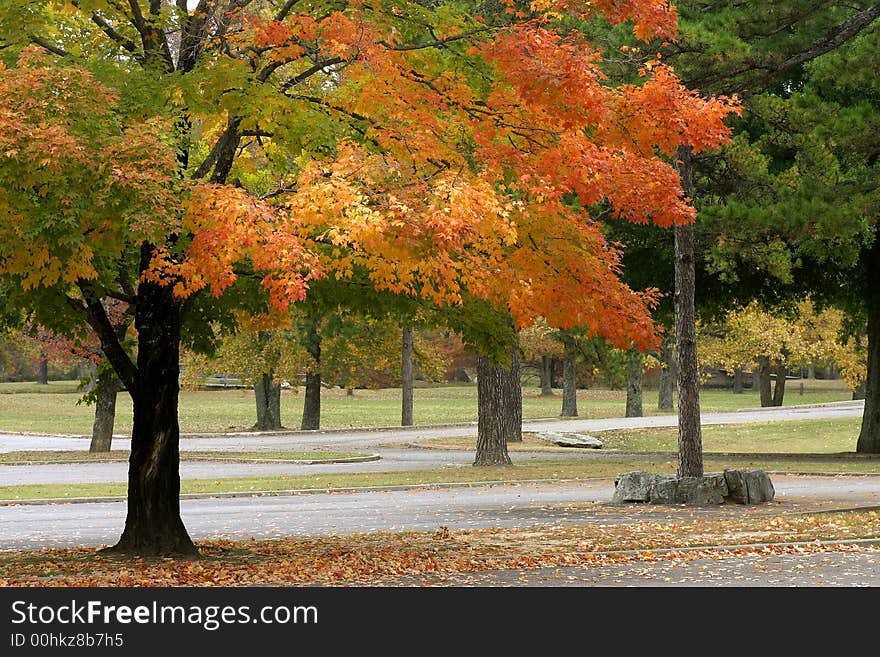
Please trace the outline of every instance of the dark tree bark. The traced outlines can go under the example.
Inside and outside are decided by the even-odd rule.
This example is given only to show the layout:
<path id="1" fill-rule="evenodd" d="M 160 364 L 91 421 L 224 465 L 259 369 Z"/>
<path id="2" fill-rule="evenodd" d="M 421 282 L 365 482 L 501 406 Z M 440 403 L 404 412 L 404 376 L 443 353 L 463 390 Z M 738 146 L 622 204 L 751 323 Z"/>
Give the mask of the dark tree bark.
<path id="1" fill-rule="evenodd" d="M 550 356 L 544 355 L 541 358 L 539 369 L 540 369 L 540 378 L 541 396 L 546 397 L 555 396 L 552 387 L 552 360 Z"/>
<path id="2" fill-rule="evenodd" d="M 667 332 L 661 344 L 660 359 L 661 363 L 661 367 L 659 375 L 658 400 L 658 409 L 663 410 L 668 410 L 673 408 L 673 394 L 675 382 L 674 349 L 674 336 Z"/>
<path id="3" fill-rule="evenodd" d="M 507 465 L 511 463 L 507 448 L 508 442 L 518 442 L 522 440 L 522 397 L 520 379 L 520 366 L 518 354 L 515 350 L 509 367 L 493 365 L 487 357 L 477 356 L 478 414 L 478 436 L 474 466 Z"/>
<path id="4" fill-rule="evenodd" d="M 319 318 L 313 317 L 308 324 L 306 338 L 306 350 L 314 361 L 314 371 L 309 371 L 306 376 L 303 412 L 301 426 L 301 430 L 316 430 L 320 428 L 321 386 L 321 375 L 320 371 L 321 355 L 321 338 L 318 329 Z"/>
<path id="5" fill-rule="evenodd" d="M 403 329 L 402 342 L 402 401 L 401 426 L 410 426 L 414 425 L 413 408 L 414 391 L 413 384 L 413 360 L 414 342 L 413 329 L 408 327 Z"/>
<path id="6" fill-rule="evenodd" d="M 733 376 L 733 394 L 744 394 L 743 373 L 742 368 L 735 368 Z"/>
<path id="7" fill-rule="evenodd" d="M 281 383 L 273 381 L 273 373 L 264 373 L 255 381 L 254 385 L 257 419 L 253 429 L 257 431 L 268 431 L 282 429 L 280 405 L 281 405 Z"/>
<path id="8" fill-rule="evenodd" d="M 115 421 L 115 413 L 117 396 L 119 389 L 119 382 L 113 370 L 104 368 L 98 373 L 94 391 L 96 396 L 95 415 L 89 451 L 93 453 L 109 452 L 111 449 L 113 432 Z"/>
<path id="9" fill-rule="evenodd" d="M 41 358 L 39 362 L 38 373 L 38 378 L 37 383 L 40 385 L 48 385 L 48 362 L 45 358 Z"/>
<path id="10" fill-rule="evenodd" d="M 786 383 L 787 369 L 785 365 L 781 363 L 777 363 L 775 367 L 776 380 L 775 382 L 772 402 L 772 406 L 777 407 L 781 407 L 783 403 Z"/>
<path id="11" fill-rule="evenodd" d="M 867 261 L 868 271 L 866 291 L 866 308 L 868 317 L 867 334 L 868 347 L 867 362 L 867 376 L 865 384 L 865 402 L 860 433 L 857 443 L 856 451 L 860 453 L 880 453 L 880 233 L 875 238 Z"/>
<path id="12" fill-rule="evenodd" d="M 106 354 L 129 391 L 133 402 L 133 425 L 129 465 L 127 517 L 123 533 L 113 550 L 144 555 L 177 554 L 193 554 L 197 551 L 180 517 L 180 505 L 178 400 L 179 353 L 181 318 L 180 302 L 173 297 L 171 286 L 163 287 L 153 282 L 141 282 L 138 289 L 134 323 L 138 333 L 138 353 L 136 370 L 131 372 L 130 361 L 121 359 L 115 348 L 107 350 L 103 335 L 102 340 Z M 148 244 L 142 250 L 142 269 L 146 268 L 152 249 Z"/>
<path id="13" fill-rule="evenodd" d="M 678 472 L 679 477 L 703 475 L 703 464 L 699 394 L 699 378 L 696 339 L 695 314 L 695 286 L 694 229 L 692 223 L 674 226 L 675 291 L 674 296 L 676 348 L 678 360 L 678 401 L 679 457 Z M 685 196 L 694 199 L 692 155 L 691 147 L 678 147 L 676 155 L 676 162 Z"/>
<path id="14" fill-rule="evenodd" d="M 635 348 L 630 350 L 628 359 L 627 378 L 626 417 L 643 417 L 643 381 L 644 357 L 642 353 Z"/>
<path id="15" fill-rule="evenodd" d="M 563 371 L 563 393 L 561 417 L 578 417 L 577 400 L 577 379 L 576 364 L 577 348 L 574 338 L 564 333 L 562 339 L 564 348 Z"/>
<path id="16" fill-rule="evenodd" d="M 761 407 L 771 407 L 773 404 L 773 399 L 771 383 L 771 369 L 768 357 L 762 356 L 758 358 L 758 374 Z"/>
<path id="17" fill-rule="evenodd" d="M 852 392 L 852 400 L 864 400 L 866 397 L 866 385 L 864 381 Z"/>

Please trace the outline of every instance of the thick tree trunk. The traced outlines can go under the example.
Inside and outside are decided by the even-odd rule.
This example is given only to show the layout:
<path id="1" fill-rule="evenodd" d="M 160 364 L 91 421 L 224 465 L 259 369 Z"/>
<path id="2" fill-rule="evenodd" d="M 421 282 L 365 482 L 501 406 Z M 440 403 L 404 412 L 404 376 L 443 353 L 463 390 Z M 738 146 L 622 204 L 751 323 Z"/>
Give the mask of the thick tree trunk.
<path id="1" fill-rule="evenodd" d="M 673 408 L 673 393 L 675 380 L 674 353 L 674 337 L 671 333 L 667 332 L 661 344 L 661 350 L 660 355 L 661 367 L 659 375 L 658 400 L 658 409 L 663 410 L 668 410 Z"/>
<path id="2" fill-rule="evenodd" d="M 480 355 L 477 359 L 478 406 L 478 437 L 474 465 L 480 466 L 497 465 L 507 465 L 511 463 L 507 448 L 508 442 L 518 442 L 522 440 L 522 397 L 520 379 L 520 367 L 518 353 L 514 352 L 512 360 L 508 368 L 493 365 L 488 358 Z"/>
<path id="3" fill-rule="evenodd" d="M 312 318 L 309 324 L 306 337 L 306 349 L 314 362 L 314 371 L 309 371 L 306 376 L 303 412 L 301 426 L 301 430 L 316 430 L 320 429 L 321 381 L 320 365 L 321 361 L 321 339 L 318 329 L 318 318 Z"/>
<path id="4" fill-rule="evenodd" d="M 402 399 L 401 426 L 410 426 L 414 425 L 413 408 L 414 393 L 413 380 L 413 360 L 414 342 L 413 329 L 409 327 L 403 329 L 402 340 Z"/>
<path id="5" fill-rule="evenodd" d="M 128 507 L 125 528 L 114 550 L 145 555 L 174 554 L 193 554 L 197 551 L 185 528 L 180 516 L 179 441 L 178 406 L 179 383 L 180 305 L 173 296 L 171 286 L 163 287 L 151 282 L 140 282 L 134 319 L 138 337 L 137 373 L 134 386 L 129 388 L 133 403 L 133 424 L 128 483 Z"/>
<path id="6" fill-rule="evenodd" d="M 111 451 L 113 431 L 115 422 L 115 413 L 117 396 L 119 389 L 119 383 L 113 369 L 105 368 L 98 374 L 95 389 L 96 398 L 95 415 L 89 451 L 93 453 L 102 453 Z"/>
<path id="7" fill-rule="evenodd" d="M 733 376 L 733 394 L 744 394 L 743 373 L 742 368 L 735 368 Z"/>
<path id="8" fill-rule="evenodd" d="M 780 407 L 783 405 L 786 381 L 787 369 L 784 364 L 778 363 L 775 368 L 776 379 L 774 387 L 772 402 L 772 406 L 776 407 Z"/>
<path id="9" fill-rule="evenodd" d="M 546 397 L 554 396 L 552 385 L 552 360 L 550 356 L 542 355 L 540 363 L 540 378 L 541 396 Z"/>
<path id="10" fill-rule="evenodd" d="M 563 334 L 564 357 L 563 362 L 563 393 L 561 417 L 578 417 L 577 400 L 577 381 L 576 360 L 577 350 L 575 342 L 571 336 Z"/>
<path id="11" fill-rule="evenodd" d="M 643 417 L 643 383 L 644 355 L 636 349 L 631 349 L 628 357 L 627 378 L 626 417 Z"/>
<path id="12" fill-rule="evenodd" d="M 762 356 L 758 358 L 758 372 L 757 374 L 759 382 L 760 398 L 761 407 L 771 407 L 773 404 L 773 400 L 771 382 L 771 369 L 768 357 Z"/>
<path id="13" fill-rule="evenodd" d="M 679 453 L 678 476 L 703 476 L 703 462 L 699 394 L 699 378 L 697 354 L 695 316 L 695 281 L 694 228 L 692 223 L 674 226 L 675 293 L 674 297 L 676 346 L 678 365 L 678 402 Z M 686 197 L 694 198 L 693 174 L 690 147 L 679 147 L 677 151 L 677 167 L 681 178 L 682 188 Z"/>
<path id="14" fill-rule="evenodd" d="M 38 379 L 37 383 L 41 385 L 48 385 L 48 362 L 45 358 L 41 358 L 39 362 L 38 375 Z"/>
<path id="15" fill-rule="evenodd" d="M 865 402 L 860 434 L 857 443 L 856 451 L 860 453 L 880 453 L 880 230 L 879 228 L 866 264 L 869 268 L 866 289 L 866 308 L 868 316 L 867 337 L 868 344 L 867 365 L 867 376 L 865 384 Z"/>
<path id="16" fill-rule="evenodd" d="M 283 428 L 280 415 L 281 395 L 281 384 L 274 381 L 273 373 L 264 373 L 255 381 L 254 386 L 257 419 L 253 429 L 257 431 L 265 431 L 278 430 Z"/>

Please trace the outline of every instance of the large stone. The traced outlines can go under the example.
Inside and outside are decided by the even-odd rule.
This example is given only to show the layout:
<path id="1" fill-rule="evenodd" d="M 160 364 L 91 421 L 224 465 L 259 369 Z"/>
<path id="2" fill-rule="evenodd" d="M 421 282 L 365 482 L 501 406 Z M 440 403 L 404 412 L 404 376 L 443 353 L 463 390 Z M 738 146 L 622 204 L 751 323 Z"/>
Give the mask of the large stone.
<path id="1" fill-rule="evenodd" d="M 586 448 L 598 449 L 603 447 L 602 441 L 592 436 L 585 434 L 566 432 L 557 432 L 548 431 L 535 433 L 535 437 L 541 440 L 565 447 Z"/>
<path id="2" fill-rule="evenodd" d="M 764 470 L 734 470 L 728 469 L 723 472 L 727 484 L 729 500 L 741 504 L 755 504 L 772 501 L 775 496 L 775 490 L 769 477 Z"/>
<path id="3" fill-rule="evenodd" d="M 652 491 L 659 481 L 665 481 L 676 478 L 672 475 L 663 475 L 654 473 L 637 471 L 622 474 L 615 481 L 616 488 L 611 502 L 618 504 L 629 502 L 647 502 L 651 500 Z"/>
<path id="4" fill-rule="evenodd" d="M 720 474 L 714 474 L 701 477 L 672 478 L 665 480 L 660 480 L 656 482 L 650 492 L 649 502 L 659 504 L 685 504 L 699 506 L 718 505 L 724 502 L 728 490 L 724 476 Z"/>

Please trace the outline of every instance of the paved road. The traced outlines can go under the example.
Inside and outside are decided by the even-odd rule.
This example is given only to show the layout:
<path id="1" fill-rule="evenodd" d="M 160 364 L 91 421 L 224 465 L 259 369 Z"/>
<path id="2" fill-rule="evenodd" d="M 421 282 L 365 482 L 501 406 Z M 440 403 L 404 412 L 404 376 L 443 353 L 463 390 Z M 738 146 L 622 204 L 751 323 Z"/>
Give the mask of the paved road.
<path id="1" fill-rule="evenodd" d="M 540 524 L 582 523 L 597 520 L 607 523 L 632 522 L 649 516 L 661 519 L 682 514 L 718 517 L 731 512 L 729 508 L 684 509 L 673 507 L 638 507 L 637 511 L 618 512 L 615 508 L 595 503 L 609 501 L 614 490 L 612 481 L 592 481 L 576 483 L 532 484 L 351 493 L 328 493 L 250 498 L 182 500 L 182 517 L 194 539 L 217 537 L 240 539 L 309 535 L 344 534 L 374 531 L 431 530 L 443 526 L 460 529 L 491 527 L 525 527 Z M 125 503 L 90 503 L 0 507 L 0 550 L 83 545 L 93 546 L 114 542 L 125 522 Z M 778 513 L 808 508 L 880 505 L 880 476 L 849 478 L 774 475 L 777 499 L 773 504 L 748 509 L 746 513 Z"/>
<path id="2" fill-rule="evenodd" d="M 225 436 L 181 438 L 180 450 L 221 451 L 238 451 L 330 449 L 336 451 L 344 449 L 362 449 L 417 441 L 431 438 L 457 436 L 476 436 L 476 422 L 451 426 L 435 427 L 394 428 L 378 430 L 323 431 L 267 435 L 232 434 Z M 706 425 L 855 417 L 861 417 L 863 410 L 863 401 L 818 406 L 788 407 L 772 409 L 702 414 L 702 423 Z M 677 426 L 676 415 L 659 415 L 640 418 L 631 418 L 526 420 L 522 425 L 525 431 L 570 431 L 585 432 L 617 429 Z M 35 449 L 50 450 L 87 450 L 88 439 L 53 436 L 28 436 L 0 434 L 0 452 Z M 115 449 L 128 449 L 128 439 L 119 438 L 113 441 Z"/>
<path id="3" fill-rule="evenodd" d="M 709 558 L 631 563 L 598 567 L 571 567 L 525 570 L 501 570 L 456 576 L 440 579 L 430 577 L 401 579 L 400 585 L 567 587 L 599 586 L 612 587 L 679 587 L 684 586 L 707 587 L 727 586 L 746 587 L 801 587 L 834 586 L 857 587 L 880 586 L 880 549 L 869 548 L 858 552 L 827 552 L 823 553 L 767 555 L 755 554 L 744 556 L 726 554 L 721 558 Z"/>

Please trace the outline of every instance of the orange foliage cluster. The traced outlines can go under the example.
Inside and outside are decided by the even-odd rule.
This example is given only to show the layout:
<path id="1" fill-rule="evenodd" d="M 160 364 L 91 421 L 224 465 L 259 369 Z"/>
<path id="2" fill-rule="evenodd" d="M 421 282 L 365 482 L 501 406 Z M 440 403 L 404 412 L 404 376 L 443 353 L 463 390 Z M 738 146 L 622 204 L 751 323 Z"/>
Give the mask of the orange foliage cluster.
<path id="1" fill-rule="evenodd" d="M 451 305 L 468 293 L 507 308 L 520 328 L 542 317 L 560 329 L 579 325 L 621 347 L 652 345 L 657 340 L 650 318 L 653 292 L 635 293 L 620 282 L 620 253 L 604 239 L 595 209 L 606 204 L 615 218 L 668 226 L 694 219 L 669 158 L 681 144 L 698 150 L 716 147 L 728 137 L 723 118 L 738 109 L 732 99 L 704 99 L 681 86 L 671 69 L 652 61 L 642 72 L 645 84 L 611 85 L 600 70 L 603 54 L 580 34 L 556 32 L 551 21 L 562 12 L 633 22 L 637 37 L 675 38 L 676 12 L 669 3 L 646 0 L 607 1 L 535 0 L 529 16 L 486 34 L 463 55 L 484 78 L 478 83 L 448 65 L 437 50 L 402 45 L 394 16 L 357 3 L 319 18 L 294 11 L 282 21 L 241 15 L 227 42 L 249 56 L 252 70 L 285 70 L 287 77 L 314 67 L 315 58 L 347 62 L 322 83 L 279 87 L 291 109 L 316 106 L 358 128 L 357 140 L 341 135 L 335 154 L 298 165 L 294 189 L 271 204 L 256 199 L 238 187 L 185 181 L 175 174 L 175 149 L 160 139 L 174 128 L 153 120 L 123 129 L 112 120 L 117 97 L 77 67 L 43 62 L 30 52 L 0 79 L 0 176 L 23 168 L 19 197 L 0 201 L 0 211 L 18 220 L 0 222 L 0 271 L 22 277 L 25 286 L 47 286 L 97 277 L 96 255 L 117 257 L 126 246 L 143 240 L 158 247 L 147 278 L 168 283 L 181 298 L 203 289 L 220 296 L 235 280 L 241 262 L 260 273 L 276 310 L 305 297 L 309 280 L 322 276 L 348 277 L 358 268 L 366 270 L 376 287 Z M 44 208 L 76 226 L 63 225 L 59 234 L 35 226 L 28 194 L 45 194 Z M 220 112 L 205 123 L 222 125 L 227 119 Z"/>

